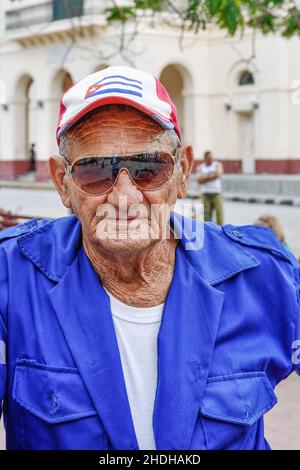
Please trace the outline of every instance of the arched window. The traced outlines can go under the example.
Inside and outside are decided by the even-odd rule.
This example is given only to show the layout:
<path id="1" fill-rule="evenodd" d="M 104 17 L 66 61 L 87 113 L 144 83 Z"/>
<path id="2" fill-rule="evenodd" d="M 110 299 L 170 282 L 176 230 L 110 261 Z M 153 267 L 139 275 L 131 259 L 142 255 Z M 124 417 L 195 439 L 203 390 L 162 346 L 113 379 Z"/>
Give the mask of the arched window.
<path id="1" fill-rule="evenodd" d="M 238 84 L 239 86 L 250 85 L 254 85 L 255 81 L 254 82 L 254 77 L 252 73 L 250 71 L 246 70 L 247 71 L 244 71 L 240 74 Z"/>

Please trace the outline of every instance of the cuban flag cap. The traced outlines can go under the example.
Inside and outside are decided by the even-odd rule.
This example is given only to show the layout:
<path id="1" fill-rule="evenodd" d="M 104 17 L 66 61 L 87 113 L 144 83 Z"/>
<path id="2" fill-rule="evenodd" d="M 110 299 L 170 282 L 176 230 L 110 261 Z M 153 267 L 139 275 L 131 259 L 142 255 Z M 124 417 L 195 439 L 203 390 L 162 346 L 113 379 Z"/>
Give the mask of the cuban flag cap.
<path id="1" fill-rule="evenodd" d="M 108 104 L 122 104 L 130 106 L 139 110 L 149 116 L 165 129 L 174 129 L 181 141 L 181 135 L 176 108 L 167 91 L 158 79 L 148 73 L 132 68 L 124 66 L 111 66 L 107 68 L 87 76 L 75 84 L 65 92 L 61 99 L 59 116 L 56 135 L 58 144 L 61 136 L 85 115 L 92 110 Z"/>

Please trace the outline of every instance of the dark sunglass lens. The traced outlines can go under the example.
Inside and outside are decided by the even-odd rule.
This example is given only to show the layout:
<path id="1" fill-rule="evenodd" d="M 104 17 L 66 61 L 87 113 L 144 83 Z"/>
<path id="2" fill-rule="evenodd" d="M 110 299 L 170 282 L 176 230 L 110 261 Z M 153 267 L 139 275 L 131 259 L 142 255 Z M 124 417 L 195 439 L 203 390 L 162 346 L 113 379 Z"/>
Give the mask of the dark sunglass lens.
<path id="1" fill-rule="evenodd" d="M 169 180 L 173 173 L 173 163 L 172 156 L 165 152 L 155 152 L 153 153 L 138 155 L 127 160 L 127 167 L 135 183 L 143 189 L 147 189 L 152 190 L 157 189 L 164 185 Z"/>
<path id="2" fill-rule="evenodd" d="M 110 189 L 114 182 L 118 171 L 118 169 L 114 168 L 113 158 L 102 158 L 88 158 L 80 160 L 73 166 L 72 176 L 75 184 L 84 191 L 91 194 L 99 195 Z"/>

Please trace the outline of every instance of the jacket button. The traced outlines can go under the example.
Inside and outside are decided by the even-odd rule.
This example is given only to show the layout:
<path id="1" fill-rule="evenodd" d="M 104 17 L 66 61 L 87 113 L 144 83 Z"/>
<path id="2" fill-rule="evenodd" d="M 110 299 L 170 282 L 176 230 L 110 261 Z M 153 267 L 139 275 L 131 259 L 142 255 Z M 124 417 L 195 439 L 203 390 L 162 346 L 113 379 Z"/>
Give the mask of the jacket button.
<path id="1" fill-rule="evenodd" d="M 243 234 L 241 232 L 237 231 L 233 231 L 231 232 L 235 237 L 242 238 L 243 236 Z"/>

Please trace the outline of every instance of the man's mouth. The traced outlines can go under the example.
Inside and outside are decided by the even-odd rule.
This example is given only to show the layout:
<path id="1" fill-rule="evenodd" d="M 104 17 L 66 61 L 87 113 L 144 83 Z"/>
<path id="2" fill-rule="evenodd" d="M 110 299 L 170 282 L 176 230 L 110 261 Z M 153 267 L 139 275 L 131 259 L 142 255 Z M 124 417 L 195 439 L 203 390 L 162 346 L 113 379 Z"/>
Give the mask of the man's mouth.
<path id="1" fill-rule="evenodd" d="M 148 220 L 148 218 L 146 217 L 141 217 L 130 216 L 126 217 L 117 217 L 113 218 L 109 217 L 103 219 L 110 221 L 117 221 L 115 222 L 121 221 L 125 221 L 142 220 Z"/>

